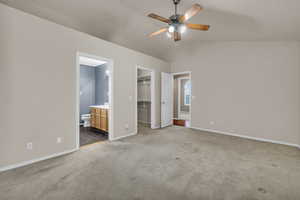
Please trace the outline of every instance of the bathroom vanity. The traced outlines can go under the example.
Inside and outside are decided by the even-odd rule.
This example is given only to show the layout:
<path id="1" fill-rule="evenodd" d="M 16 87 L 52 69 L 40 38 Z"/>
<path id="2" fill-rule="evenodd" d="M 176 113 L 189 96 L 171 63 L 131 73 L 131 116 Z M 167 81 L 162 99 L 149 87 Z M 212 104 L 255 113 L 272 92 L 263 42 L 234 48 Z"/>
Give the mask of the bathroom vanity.
<path id="1" fill-rule="evenodd" d="M 101 106 L 95 105 L 97 106 L 90 106 L 91 114 L 91 127 L 107 132 L 108 132 L 108 124 L 109 116 L 108 118 L 109 106 L 107 105 L 99 105 Z"/>

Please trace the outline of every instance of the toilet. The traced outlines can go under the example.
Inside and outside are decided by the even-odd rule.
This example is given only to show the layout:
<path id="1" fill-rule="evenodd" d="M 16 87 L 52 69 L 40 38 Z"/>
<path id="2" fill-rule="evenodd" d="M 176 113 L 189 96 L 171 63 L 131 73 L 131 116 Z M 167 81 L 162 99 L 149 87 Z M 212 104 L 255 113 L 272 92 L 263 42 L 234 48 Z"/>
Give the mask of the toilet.
<path id="1" fill-rule="evenodd" d="M 89 114 L 83 114 L 82 116 L 81 114 L 81 119 L 83 122 L 83 126 L 86 127 L 90 127 L 90 121 L 91 115 Z"/>

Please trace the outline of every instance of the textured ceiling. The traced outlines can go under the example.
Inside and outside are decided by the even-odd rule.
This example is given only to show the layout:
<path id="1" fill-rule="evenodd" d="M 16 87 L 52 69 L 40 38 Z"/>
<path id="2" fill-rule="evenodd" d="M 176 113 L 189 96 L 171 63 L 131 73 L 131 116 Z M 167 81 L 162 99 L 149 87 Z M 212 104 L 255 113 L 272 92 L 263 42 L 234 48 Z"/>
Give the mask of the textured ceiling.
<path id="1" fill-rule="evenodd" d="M 195 3 L 199 3 L 204 9 L 200 14 L 192 18 L 189 22 L 196 23 L 209 24 L 212 28 L 207 32 L 188 30 L 182 37 L 182 41 L 176 43 L 166 37 L 166 33 L 153 38 L 148 38 L 147 34 L 155 31 L 164 26 L 165 24 L 145 16 L 151 12 L 167 17 L 173 14 L 174 8 L 171 0 L 25 0 L 0 0 L 0 2 L 46 19 L 78 30 L 141 52 L 169 61 L 178 53 L 178 48 L 182 50 L 187 49 L 190 45 L 201 44 L 201 41 L 259 41 L 290 40 L 300 40 L 300 0 L 182 0 L 179 6 L 179 13 L 182 13 L 189 8 Z"/>

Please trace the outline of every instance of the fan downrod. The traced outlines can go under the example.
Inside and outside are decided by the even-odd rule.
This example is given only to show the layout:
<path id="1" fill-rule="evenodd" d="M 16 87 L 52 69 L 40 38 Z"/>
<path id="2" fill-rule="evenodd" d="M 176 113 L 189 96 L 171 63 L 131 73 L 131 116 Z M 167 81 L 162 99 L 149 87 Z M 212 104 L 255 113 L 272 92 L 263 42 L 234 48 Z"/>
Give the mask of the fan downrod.
<path id="1" fill-rule="evenodd" d="M 179 22 L 179 18 L 180 16 L 177 12 L 177 7 L 181 0 L 173 0 L 173 2 L 175 6 L 175 14 L 170 17 L 170 20 L 174 23 L 178 23 Z"/>

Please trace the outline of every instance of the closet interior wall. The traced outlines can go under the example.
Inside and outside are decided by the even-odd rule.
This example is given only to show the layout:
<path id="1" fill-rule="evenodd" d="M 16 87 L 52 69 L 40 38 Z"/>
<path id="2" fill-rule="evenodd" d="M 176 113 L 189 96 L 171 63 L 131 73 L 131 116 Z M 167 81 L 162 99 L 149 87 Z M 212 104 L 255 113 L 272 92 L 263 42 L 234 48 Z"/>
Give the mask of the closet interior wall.
<path id="1" fill-rule="evenodd" d="M 150 127 L 151 123 L 151 72 L 146 70 L 138 69 L 138 96 L 138 122 L 148 126 Z"/>

